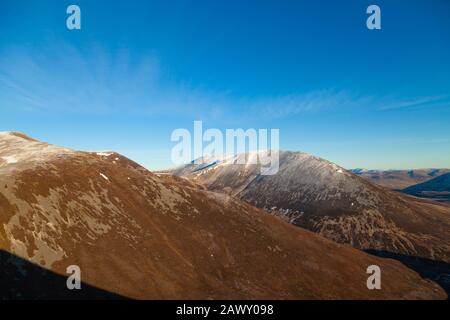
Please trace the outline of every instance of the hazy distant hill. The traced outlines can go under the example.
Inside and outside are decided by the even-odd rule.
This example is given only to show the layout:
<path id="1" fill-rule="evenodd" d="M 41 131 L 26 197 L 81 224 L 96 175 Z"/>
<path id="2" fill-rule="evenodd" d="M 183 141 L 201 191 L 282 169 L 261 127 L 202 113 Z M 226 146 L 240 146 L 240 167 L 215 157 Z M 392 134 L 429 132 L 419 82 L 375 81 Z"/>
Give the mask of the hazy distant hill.
<path id="1" fill-rule="evenodd" d="M 404 170 L 375 170 L 355 169 L 351 170 L 351 172 L 356 174 L 372 182 L 390 189 L 400 190 L 416 184 L 424 182 L 432 179 L 439 176 L 450 172 L 450 169 L 426 169 Z"/>
<path id="2" fill-rule="evenodd" d="M 435 178 L 422 183 L 411 186 L 402 190 L 403 192 L 419 197 L 427 198 L 439 201 L 450 201 L 450 173 L 446 173 Z"/>

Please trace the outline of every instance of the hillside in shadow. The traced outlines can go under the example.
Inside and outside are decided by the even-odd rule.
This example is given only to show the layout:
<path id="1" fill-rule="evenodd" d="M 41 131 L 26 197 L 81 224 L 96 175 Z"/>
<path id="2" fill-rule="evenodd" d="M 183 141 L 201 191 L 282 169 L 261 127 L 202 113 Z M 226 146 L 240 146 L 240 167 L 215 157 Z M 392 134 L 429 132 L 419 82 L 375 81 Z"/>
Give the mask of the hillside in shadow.
<path id="1" fill-rule="evenodd" d="M 417 272 L 423 278 L 431 280 L 435 282 L 441 286 L 445 291 L 450 299 L 450 264 L 443 261 L 439 261 L 423 258 L 412 256 L 405 255 L 379 250 L 366 250 L 367 253 L 375 255 L 380 257 L 393 259 L 402 262 L 406 266 L 411 269 Z"/>
<path id="2" fill-rule="evenodd" d="M 117 294 L 103 290 L 82 282 L 81 285 L 81 290 L 69 290 L 66 285 L 66 277 L 55 273 L 5 251 L 0 250 L 0 300 L 10 300 L 23 299 L 27 300 L 42 299 L 60 299 L 65 300 L 88 299 L 97 299 L 101 300 L 110 299 L 119 300 L 127 298 Z"/>

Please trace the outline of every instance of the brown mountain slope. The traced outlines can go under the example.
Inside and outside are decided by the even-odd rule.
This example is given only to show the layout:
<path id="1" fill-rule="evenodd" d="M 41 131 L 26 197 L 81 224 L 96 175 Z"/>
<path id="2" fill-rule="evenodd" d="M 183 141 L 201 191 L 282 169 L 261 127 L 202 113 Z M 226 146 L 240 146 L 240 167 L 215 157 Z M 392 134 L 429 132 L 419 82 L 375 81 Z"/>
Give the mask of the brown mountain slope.
<path id="1" fill-rule="evenodd" d="M 398 254 L 450 262 L 450 207 L 421 200 L 398 193 L 389 191 L 362 178 L 326 160 L 303 153 L 280 151 L 280 167 L 278 173 L 266 176 L 260 175 L 260 165 L 236 165 L 236 158 L 227 158 L 223 160 L 212 159 L 205 165 L 190 164 L 173 172 L 203 184 L 210 190 L 224 192 L 287 219 L 292 223 L 316 232 L 340 243 L 346 243 L 358 248 L 385 251 Z M 250 155 L 241 154 L 237 157 L 246 157 Z"/>
<path id="2" fill-rule="evenodd" d="M 433 283 L 424 280 L 398 262 L 368 255 L 352 248 L 334 243 L 319 236 L 288 224 L 260 210 L 221 194 L 211 193 L 184 179 L 166 175 L 157 176 L 118 154 L 77 152 L 30 140 L 25 137 L 9 133 L 0 133 L 0 249 L 63 275 L 68 265 L 76 264 L 81 267 L 83 281 L 98 288 L 132 298 L 164 299 L 171 298 L 242 298 L 331 299 L 335 298 L 404 299 L 423 299 L 446 298 L 445 293 Z M 373 264 L 380 265 L 382 272 L 382 290 L 368 290 L 366 286 L 366 267 Z M 19 298 L 20 293 L 2 285 L 0 292 L 1 298 Z M 21 263 L 10 267 L 17 267 L 16 278 L 24 274 Z M 45 297 L 45 288 L 40 288 L 43 293 L 38 297 Z"/>

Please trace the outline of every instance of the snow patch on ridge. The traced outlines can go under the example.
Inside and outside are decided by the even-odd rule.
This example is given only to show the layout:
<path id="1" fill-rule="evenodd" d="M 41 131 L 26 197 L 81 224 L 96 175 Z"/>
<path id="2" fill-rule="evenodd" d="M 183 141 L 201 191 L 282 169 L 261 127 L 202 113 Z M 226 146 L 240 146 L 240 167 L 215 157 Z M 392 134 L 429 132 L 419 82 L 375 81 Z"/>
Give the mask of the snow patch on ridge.
<path id="1" fill-rule="evenodd" d="M 100 173 L 100 176 L 106 180 L 109 181 L 109 178 L 105 175 L 102 173 Z"/>
<path id="2" fill-rule="evenodd" d="M 5 164 L 14 164 L 18 162 L 18 161 L 15 157 L 11 156 L 5 156 L 1 158 L 7 163 Z"/>

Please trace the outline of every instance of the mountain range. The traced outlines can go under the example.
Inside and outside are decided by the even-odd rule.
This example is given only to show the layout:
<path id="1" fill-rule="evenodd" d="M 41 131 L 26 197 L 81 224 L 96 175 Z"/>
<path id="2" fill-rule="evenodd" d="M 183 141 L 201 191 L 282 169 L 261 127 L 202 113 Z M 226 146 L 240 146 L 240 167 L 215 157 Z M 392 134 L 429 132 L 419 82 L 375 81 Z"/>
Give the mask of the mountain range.
<path id="1" fill-rule="evenodd" d="M 56 146 L 35 140 L 21 133 L 3 132 L 0 137 L 0 262 L 3 271 L 0 280 L 0 299 L 16 299 L 77 298 L 79 293 L 64 289 L 67 267 L 73 265 L 80 266 L 85 298 L 184 299 L 443 299 L 447 295 L 436 283 L 422 278 L 418 274 L 397 261 L 374 256 L 346 245 L 339 244 L 314 233 L 292 225 L 231 195 L 211 191 L 197 182 L 173 175 L 152 173 L 124 156 L 113 152 L 82 152 Z M 366 268 L 371 265 L 379 265 L 383 273 L 382 290 L 368 290 Z M 436 254 L 443 254 L 436 245 Z"/>
<path id="2" fill-rule="evenodd" d="M 355 169 L 350 170 L 351 172 L 360 176 L 374 183 L 393 190 L 401 190 L 406 188 L 438 177 L 443 174 L 450 173 L 450 169 L 441 168 L 439 169 L 431 168 L 429 169 L 399 170 L 377 170 Z"/>
<path id="3" fill-rule="evenodd" d="M 204 185 L 210 190 L 222 192 L 283 217 L 291 223 L 318 233 L 337 242 L 349 244 L 360 249 L 371 250 L 381 250 L 448 262 L 450 258 L 450 208 L 441 204 L 410 197 L 397 192 L 393 192 L 370 182 L 326 160 L 304 153 L 298 152 L 280 151 L 280 167 L 277 174 L 265 176 L 260 174 L 260 165 L 239 165 L 244 162 L 239 157 L 255 157 L 255 154 L 249 153 L 223 159 L 208 159 L 210 165 L 192 163 L 175 170 L 174 174 L 183 176 Z"/>
<path id="4" fill-rule="evenodd" d="M 437 177 L 422 183 L 417 184 L 406 188 L 402 190 L 402 192 L 423 198 L 427 198 L 432 199 L 438 201 L 446 202 L 450 202 L 450 172 L 437 176 Z"/>

